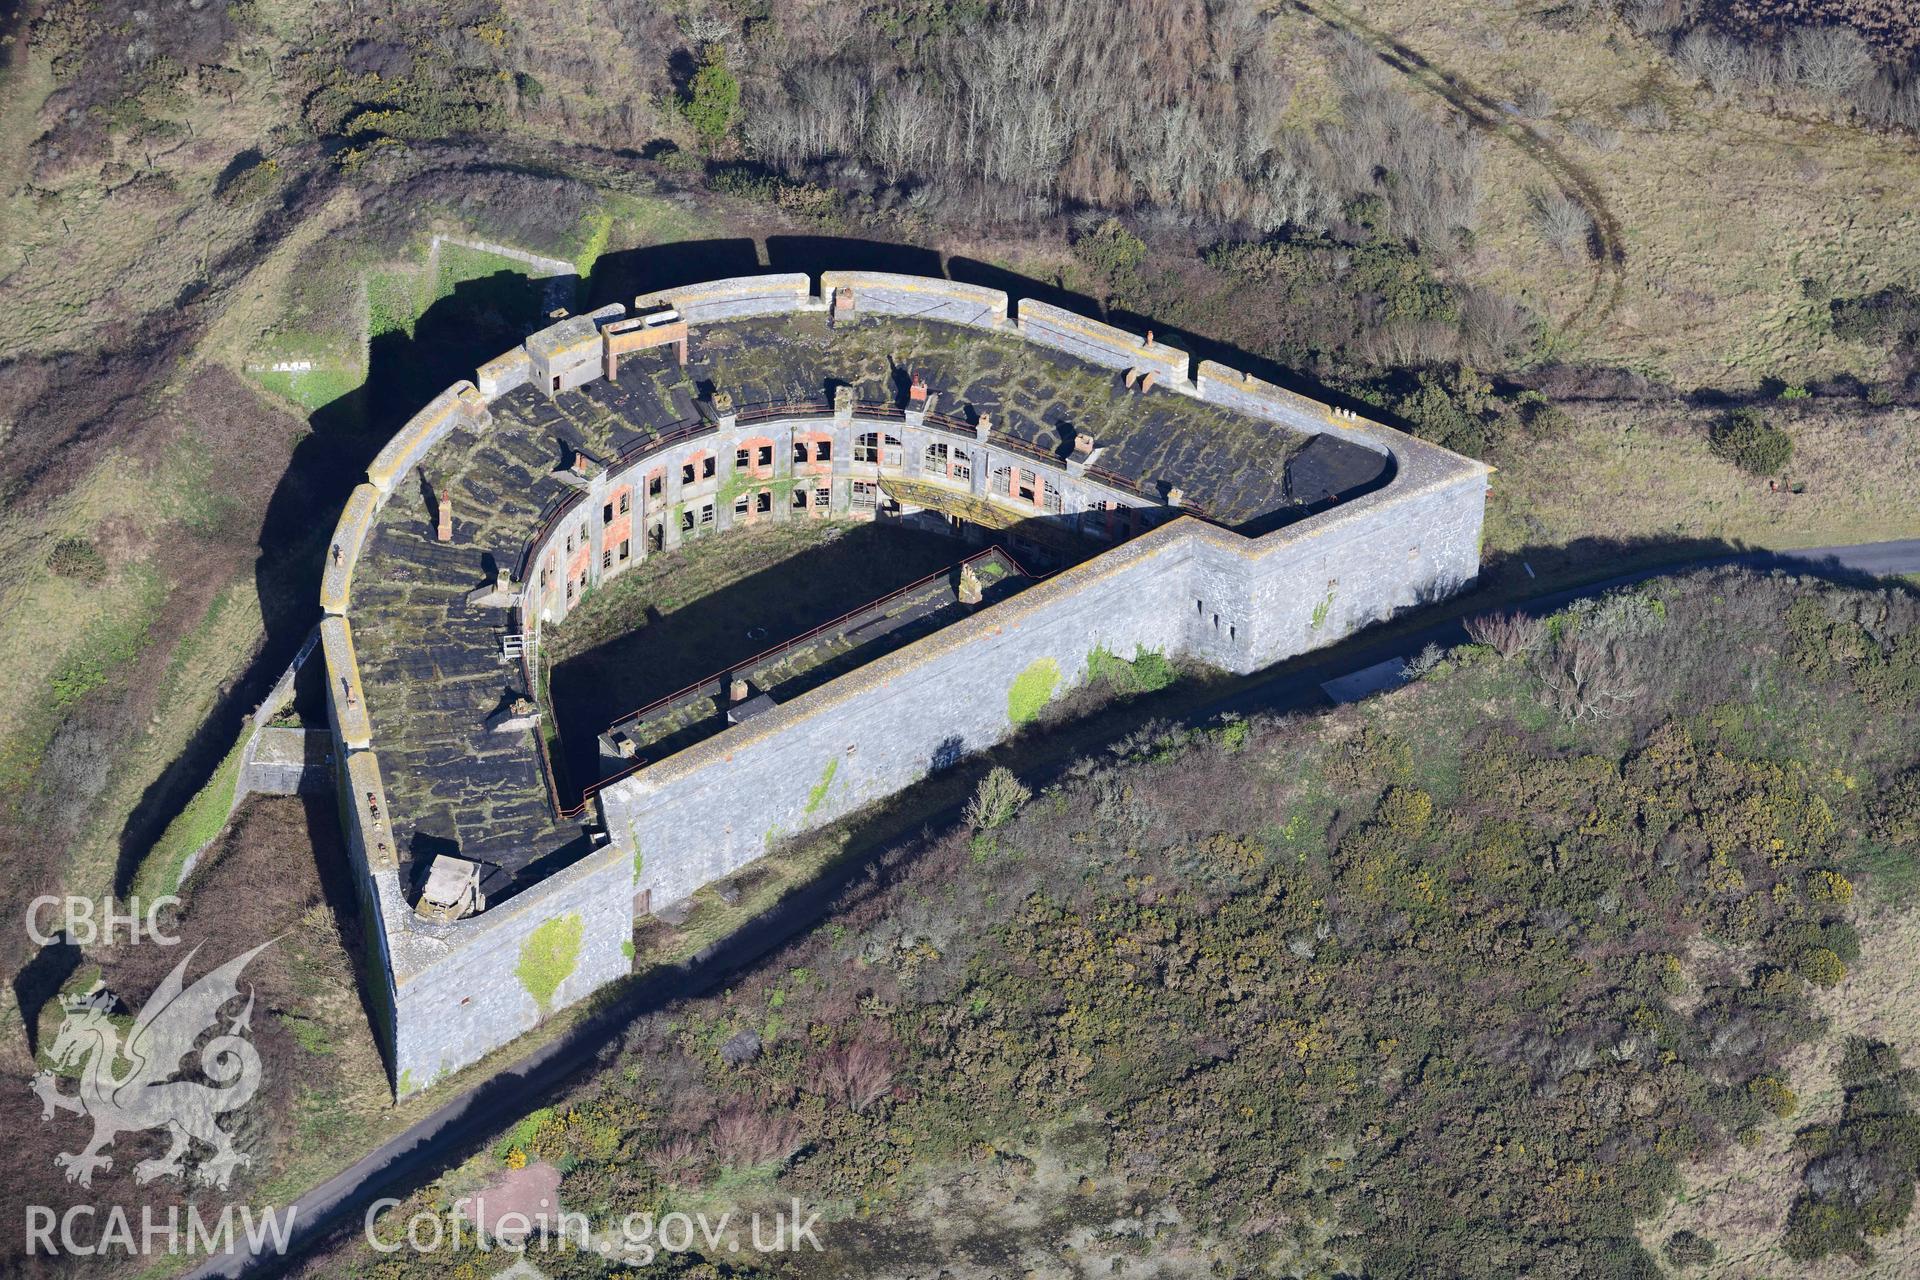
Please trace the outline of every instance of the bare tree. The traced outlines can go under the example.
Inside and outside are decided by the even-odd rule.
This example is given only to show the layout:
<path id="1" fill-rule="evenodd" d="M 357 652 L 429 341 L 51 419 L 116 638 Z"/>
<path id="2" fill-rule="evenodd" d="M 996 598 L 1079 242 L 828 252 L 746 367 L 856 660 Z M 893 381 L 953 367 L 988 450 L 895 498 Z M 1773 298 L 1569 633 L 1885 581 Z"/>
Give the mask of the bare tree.
<path id="1" fill-rule="evenodd" d="M 1547 244 L 1563 254 L 1570 254 L 1587 249 L 1594 225 L 1592 216 L 1580 202 L 1566 192 L 1556 189 L 1544 189 L 1535 192 L 1531 199 L 1533 225 Z"/>
<path id="2" fill-rule="evenodd" d="M 1575 625 L 1565 629 L 1536 665 L 1547 701 L 1568 723 L 1619 718 L 1644 692 L 1646 688 L 1633 669 L 1633 655 L 1625 642 L 1602 633 L 1600 628 Z"/>
<path id="3" fill-rule="evenodd" d="M 1873 56 L 1865 40 L 1851 28 L 1834 26 L 1796 29 L 1787 39 L 1783 52 L 1786 67 L 1793 78 L 1810 92 L 1827 97 L 1846 97 L 1858 90 L 1873 77 L 1875 69 Z"/>

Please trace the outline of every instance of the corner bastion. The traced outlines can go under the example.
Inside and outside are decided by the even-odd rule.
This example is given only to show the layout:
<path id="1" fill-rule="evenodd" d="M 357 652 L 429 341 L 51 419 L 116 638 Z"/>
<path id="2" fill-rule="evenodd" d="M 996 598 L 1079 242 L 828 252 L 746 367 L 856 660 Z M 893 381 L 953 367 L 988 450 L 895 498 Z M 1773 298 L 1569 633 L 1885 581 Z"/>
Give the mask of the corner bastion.
<path id="1" fill-rule="evenodd" d="M 348 502 L 325 554 L 321 632 L 344 825 L 361 901 L 378 1021 L 396 1093 L 407 1094 L 515 1039 L 550 1013 L 631 972 L 634 921 L 748 865 L 776 842 L 827 824 L 1017 732 L 1048 699 L 1084 678 L 1090 651 L 1156 651 L 1248 673 L 1469 585 L 1476 576 L 1488 467 L 1386 427 L 1094 319 L 973 285 L 880 273 L 754 276 L 666 290 L 552 324 L 435 398 L 382 449 Z M 756 696 L 689 745 L 644 754 L 576 787 L 555 766 L 537 680 L 540 639 L 590 593 L 649 557 L 734 528 L 796 519 L 899 520 L 1006 548 L 1023 568 L 1018 593 L 960 595 L 940 625 L 785 700 Z"/>

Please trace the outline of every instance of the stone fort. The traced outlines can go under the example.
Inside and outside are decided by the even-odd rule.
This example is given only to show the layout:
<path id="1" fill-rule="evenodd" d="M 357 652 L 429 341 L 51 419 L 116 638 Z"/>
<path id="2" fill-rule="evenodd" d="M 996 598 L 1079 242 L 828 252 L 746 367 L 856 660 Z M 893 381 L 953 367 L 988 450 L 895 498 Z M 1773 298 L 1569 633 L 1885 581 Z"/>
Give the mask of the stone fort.
<path id="1" fill-rule="evenodd" d="M 1020 730 L 1049 699 L 1085 677 L 1091 652 L 1164 654 L 1243 674 L 1332 642 L 1400 610 L 1456 592 L 1476 578 L 1488 467 L 1156 340 L 1038 302 L 942 279 L 831 271 L 759 276 L 673 288 L 553 323 L 429 402 L 377 455 L 342 513 L 323 568 L 321 629 L 338 791 L 369 939 L 369 977 L 396 1093 L 407 1094 L 515 1039 L 546 1016 L 631 972 L 635 923 L 740 870 L 778 842 L 843 817 Z M 953 565 L 801 636 L 766 636 L 771 647 L 636 711 L 610 703 L 597 723 L 557 731 L 542 685 L 541 638 L 607 583 L 651 557 L 742 527 L 800 520 L 895 522 L 953 537 Z M 673 645 L 671 615 L 635 638 Z"/>

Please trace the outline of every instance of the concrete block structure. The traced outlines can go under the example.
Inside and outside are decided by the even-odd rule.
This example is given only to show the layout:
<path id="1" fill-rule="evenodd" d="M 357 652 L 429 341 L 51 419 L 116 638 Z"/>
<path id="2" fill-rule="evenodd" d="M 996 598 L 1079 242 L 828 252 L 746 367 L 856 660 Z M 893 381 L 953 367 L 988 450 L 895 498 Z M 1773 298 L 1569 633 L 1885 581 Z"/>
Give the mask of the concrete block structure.
<path id="1" fill-rule="evenodd" d="M 1085 316 L 953 281 L 861 272 L 756 276 L 669 289 L 547 327 L 430 403 L 381 454 L 340 520 L 323 577 L 320 646 L 327 665 L 335 763 L 395 1088 L 405 1094 L 506 1044 L 551 1012 L 626 974 L 634 921 L 746 866 L 775 843 L 851 813 L 1022 729 L 1046 702 L 1085 677 L 1091 653 L 1151 650 L 1245 673 L 1334 641 L 1396 612 L 1455 592 L 1475 579 L 1488 468 L 1407 435 Z M 744 526 L 794 520 L 902 521 L 955 536 L 955 567 L 873 604 L 857 625 L 878 636 L 899 616 L 916 621 L 816 680 L 792 680 L 784 648 L 636 711 L 609 706 L 584 754 L 601 772 L 569 782 L 538 696 L 542 636 L 595 591 L 651 556 Z M 417 909 L 428 867 L 469 875 L 485 908 L 459 919 Z M 435 503 L 457 493 L 449 526 Z"/>

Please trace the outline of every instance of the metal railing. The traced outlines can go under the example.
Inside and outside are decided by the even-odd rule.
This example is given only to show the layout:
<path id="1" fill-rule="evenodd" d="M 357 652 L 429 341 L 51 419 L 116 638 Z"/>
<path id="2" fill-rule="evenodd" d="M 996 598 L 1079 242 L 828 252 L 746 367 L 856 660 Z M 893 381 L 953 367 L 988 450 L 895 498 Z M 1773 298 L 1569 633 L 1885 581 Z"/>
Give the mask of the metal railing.
<path id="1" fill-rule="evenodd" d="M 704 417 L 677 423 L 624 448 L 609 467 L 621 469 L 659 450 L 720 432 L 717 422 Z M 584 492 L 575 492 L 550 500 L 520 556 L 514 574 L 525 592 L 537 553 L 546 539 L 587 500 Z M 580 800 L 570 807 L 563 804 L 557 774 L 543 733 L 537 735 L 542 770 L 556 815 L 563 821 L 580 817 L 595 793 L 645 767 L 643 762 L 582 788 Z M 785 420 L 831 419 L 836 415 L 832 404 L 820 401 L 766 403 L 742 408 L 734 417 L 736 425 Z M 1004 432 L 987 441 L 988 447 L 1028 458 L 1058 472 L 1068 472 L 1060 456 Z M 1155 506 L 1165 505 L 1161 499 L 1128 478 L 1091 465 L 1083 469 L 1084 476 L 1105 487 Z M 923 415 L 923 426 L 978 445 L 976 427 L 965 419 L 929 411 Z M 762 660 L 776 650 L 805 642 L 881 602 L 872 601 L 734 667 Z M 851 414 L 858 419 L 905 422 L 908 411 L 897 405 L 855 403 Z M 692 693 L 725 674 L 709 677 L 620 719 L 632 719 Z M 530 691 L 535 687 L 533 666 L 537 645 L 520 655 L 521 669 Z M 993 548 L 957 563 L 964 565 L 997 552 L 1007 555 L 1023 575 L 1036 577 L 1002 548 Z M 538 605 L 523 596 L 520 612 L 522 632 L 531 632 L 527 622 Z M 881 599 L 919 588 L 957 566 L 949 566 Z M 1214 523 L 1202 506 L 1183 505 L 1178 511 Z"/>
<path id="2" fill-rule="evenodd" d="M 867 602 L 798 636 L 787 639 L 663 697 L 635 711 L 614 718 L 611 725 L 642 718 L 718 683 L 724 693 L 726 678 L 812 640 L 880 606 L 919 589 L 966 566 L 995 557 L 1005 558 L 1021 576 L 1036 580 L 1047 575 L 1036 575 L 1004 548 L 991 547 L 924 576 L 904 586 Z M 572 820 L 585 812 L 589 801 L 605 788 L 644 769 L 651 761 L 639 761 L 582 788 L 579 801 L 570 807 L 564 805 L 545 733 L 537 733 L 540 760 L 551 803 L 559 820 Z M 522 671 L 532 689 L 532 654 L 528 651 L 521 656 Z"/>

